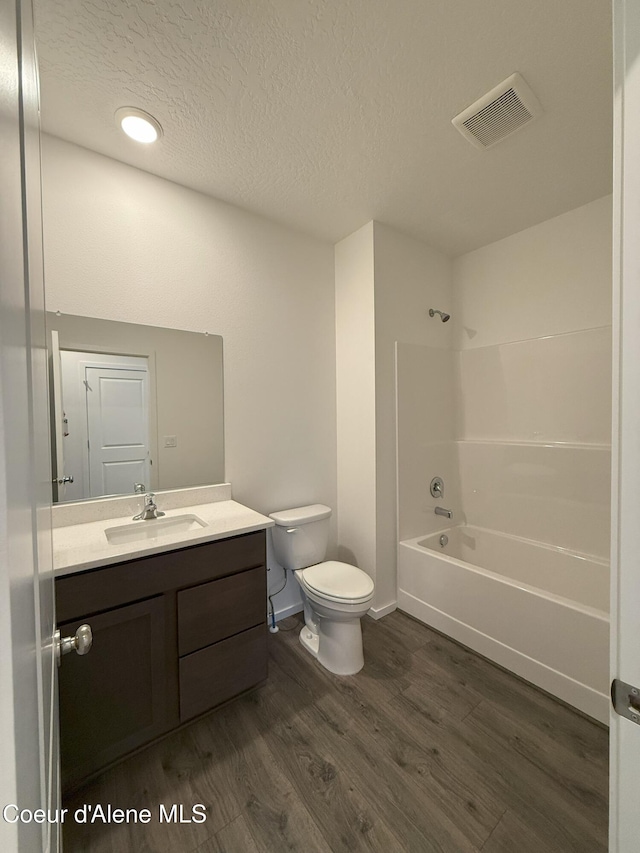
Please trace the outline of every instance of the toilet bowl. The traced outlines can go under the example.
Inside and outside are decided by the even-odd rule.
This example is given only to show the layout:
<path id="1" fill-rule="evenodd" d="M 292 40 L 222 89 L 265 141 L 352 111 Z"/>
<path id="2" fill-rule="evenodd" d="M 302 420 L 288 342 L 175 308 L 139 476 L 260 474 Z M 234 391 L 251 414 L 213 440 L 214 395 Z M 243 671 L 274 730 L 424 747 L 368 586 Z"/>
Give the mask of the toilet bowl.
<path id="1" fill-rule="evenodd" d="M 370 577 L 359 568 L 337 561 L 323 561 L 326 551 L 331 510 L 322 504 L 270 514 L 275 523 L 272 533 L 275 556 L 284 568 L 293 570 L 301 589 L 304 605 L 305 623 L 300 633 L 300 642 L 327 670 L 339 675 L 353 675 L 362 669 L 364 662 L 361 625 L 360 620 L 367 612 L 373 599 L 374 585 Z"/>
<path id="2" fill-rule="evenodd" d="M 340 675 L 351 675 L 360 671 L 364 664 L 361 624 L 361 617 L 367 613 L 373 599 L 373 583 L 367 574 L 347 564 L 331 561 L 296 571 L 295 575 L 300 585 L 305 603 L 305 625 L 300 634 L 301 643 L 327 670 Z M 343 589 L 341 597 L 332 592 L 331 581 L 337 573 L 353 582 L 350 590 Z M 311 583 L 307 577 L 313 571 Z"/>

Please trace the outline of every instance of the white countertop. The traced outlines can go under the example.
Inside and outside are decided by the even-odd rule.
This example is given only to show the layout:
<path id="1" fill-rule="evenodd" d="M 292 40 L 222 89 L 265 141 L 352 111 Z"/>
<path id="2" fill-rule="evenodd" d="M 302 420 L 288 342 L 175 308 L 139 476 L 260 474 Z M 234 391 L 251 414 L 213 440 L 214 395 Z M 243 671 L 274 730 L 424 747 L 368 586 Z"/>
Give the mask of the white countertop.
<path id="1" fill-rule="evenodd" d="M 53 531 L 54 575 L 60 576 L 177 549 L 272 527 L 274 523 L 271 519 L 232 500 L 218 500 L 210 503 L 182 506 L 165 510 L 167 518 L 189 514 L 195 515 L 206 523 L 206 527 L 179 533 L 167 533 L 152 540 L 141 540 L 118 545 L 108 542 L 105 533 L 105 529 L 133 523 L 130 515 L 56 527 Z M 154 522 L 141 520 L 135 524 L 146 525 Z M 158 499 L 159 509 L 163 509 L 162 502 Z"/>

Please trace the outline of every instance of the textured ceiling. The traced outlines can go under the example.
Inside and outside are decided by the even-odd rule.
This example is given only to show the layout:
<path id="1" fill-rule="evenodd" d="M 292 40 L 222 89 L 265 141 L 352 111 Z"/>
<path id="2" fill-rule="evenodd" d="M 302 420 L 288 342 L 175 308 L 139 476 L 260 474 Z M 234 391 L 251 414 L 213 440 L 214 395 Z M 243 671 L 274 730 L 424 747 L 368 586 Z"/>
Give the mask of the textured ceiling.
<path id="1" fill-rule="evenodd" d="M 52 134 L 334 242 L 375 218 L 455 255 L 482 245 L 611 192 L 612 73 L 610 3 L 606 0 L 298 0 L 35 0 L 38 50 L 41 66 L 43 128 Z M 522 74 L 546 110 L 540 119 L 489 151 L 477 151 L 452 127 L 450 118 L 516 70 Z M 129 140 L 115 127 L 114 111 L 123 104 L 143 108 L 158 118 L 165 131 L 161 142 L 146 148 Z"/>

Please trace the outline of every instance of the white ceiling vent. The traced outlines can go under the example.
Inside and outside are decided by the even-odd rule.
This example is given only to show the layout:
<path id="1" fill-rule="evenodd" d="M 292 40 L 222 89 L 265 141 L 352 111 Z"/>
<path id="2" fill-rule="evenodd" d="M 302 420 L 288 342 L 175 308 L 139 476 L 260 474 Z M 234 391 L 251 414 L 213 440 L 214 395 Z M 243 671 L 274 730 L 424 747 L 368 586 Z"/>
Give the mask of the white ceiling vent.
<path id="1" fill-rule="evenodd" d="M 468 141 L 478 148 L 486 149 L 501 141 L 529 123 L 543 112 L 540 103 L 520 74 L 515 73 L 509 77 L 454 118 L 452 123 Z"/>

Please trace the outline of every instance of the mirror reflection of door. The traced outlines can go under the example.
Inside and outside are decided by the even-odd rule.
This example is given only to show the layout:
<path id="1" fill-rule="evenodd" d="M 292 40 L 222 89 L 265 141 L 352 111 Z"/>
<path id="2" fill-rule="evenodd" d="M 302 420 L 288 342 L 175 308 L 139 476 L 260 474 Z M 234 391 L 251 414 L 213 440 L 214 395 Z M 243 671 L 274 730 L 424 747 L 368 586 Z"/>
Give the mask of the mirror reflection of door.
<path id="1" fill-rule="evenodd" d="M 85 376 L 88 440 L 89 497 L 133 492 L 136 483 L 149 483 L 148 371 L 144 368 L 128 368 L 116 369 L 101 367 L 86 367 Z"/>
<path id="2" fill-rule="evenodd" d="M 149 390 L 149 367 L 147 358 L 61 350 L 60 357 L 64 428 L 62 439 L 65 471 L 74 477 L 74 482 L 65 484 L 60 490 L 59 499 L 63 501 L 78 500 L 105 495 L 133 493 L 135 484 L 140 482 L 149 487 L 151 482 L 150 469 Z"/>

